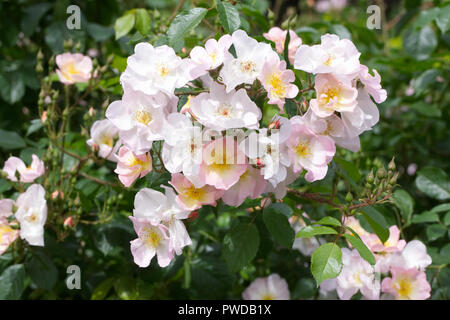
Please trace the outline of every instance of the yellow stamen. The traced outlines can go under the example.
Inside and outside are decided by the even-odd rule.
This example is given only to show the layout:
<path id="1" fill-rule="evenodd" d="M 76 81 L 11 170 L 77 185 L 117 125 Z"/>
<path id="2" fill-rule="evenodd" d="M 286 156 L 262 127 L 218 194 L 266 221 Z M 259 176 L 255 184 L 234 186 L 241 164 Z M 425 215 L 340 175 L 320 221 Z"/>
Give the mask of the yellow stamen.
<path id="1" fill-rule="evenodd" d="M 309 142 L 305 141 L 303 142 L 299 142 L 295 148 L 295 151 L 298 156 L 302 158 L 304 158 L 311 155 L 312 154 L 308 143 Z"/>
<path id="2" fill-rule="evenodd" d="M 272 95 L 273 95 L 280 98 L 284 98 L 286 94 L 286 87 L 281 79 L 280 74 L 275 73 L 273 74 L 272 74 L 269 80 L 269 84 L 272 88 L 271 91 Z"/>
<path id="3" fill-rule="evenodd" d="M 151 115 L 148 111 L 142 110 L 138 110 L 135 115 L 135 117 L 136 121 L 143 124 L 147 126 L 152 120 L 152 116 Z"/>

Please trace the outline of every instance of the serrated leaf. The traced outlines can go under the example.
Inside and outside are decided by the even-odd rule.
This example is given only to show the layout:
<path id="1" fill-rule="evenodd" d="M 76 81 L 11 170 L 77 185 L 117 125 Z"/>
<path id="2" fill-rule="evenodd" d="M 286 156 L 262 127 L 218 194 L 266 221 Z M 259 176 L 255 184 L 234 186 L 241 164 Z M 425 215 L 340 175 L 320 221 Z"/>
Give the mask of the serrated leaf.
<path id="1" fill-rule="evenodd" d="M 235 7 L 231 3 L 222 1 L 221 0 L 217 0 L 217 8 L 219 19 L 226 32 L 231 34 L 239 28 L 241 22 L 240 18 L 239 13 Z"/>
<path id="2" fill-rule="evenodd" d="M 277 242 L 283 246 L 287 248 L 291 248 L 293 244 L 294 240 L 295 233 L 288 220 L 288 218 L 277 210 L 277 207 L 270 206 L 265 208 L 263 214 L 263 219 L 266 226 L 269 231 Z"/>
<path id="3" fill-rule="evenodd" d="M 367 247 L 362 240 L 354 235 L 351 235 L 347 233 L 342 234 L 358 252 L 362 258 L 372 265 L 374 265 L 376 261 L 375 258 L 372 253 Z"/>
<path id="4" fill-rule="evenodd" d="M 129 33 L 131 31 L 135 24 L 135 15 L 134 11 L 130 11 L 121 17 L 116 20 L 114 28 L 115 32 L 115 39 L 117 40 Z"/>
<path id="5" fill-rule="evenodd" d="M 186 12 L 185 11 L 177 15 L 172 22 L 167 32 L 168 39 L 169 41 L 169 45 L 173 47 L 176 44 L 183 40 L 185 35 L 192 29 L 196 27 L 206 15 L 208 9 L 202 8 L 193 8 Z"/>
<path id="6" fill-rule="evenodd" d="M 442 169 L 438 168 L 430 167 L 419 170 L 415 183 L 418 189 L 423 192 L 430 197 L 434 198 L 438 200 L 445 200 L 450 199 L 450 180 L 447 175 Z"/>
<path id="7" fill-rule="evenodd" d="M 324 226 L 306 226 L 300 230 L 297 234 L 296 238 L 309 238 L 317 235 L 332 234 L 338 234 L 338 232 L 334 229 L 330 227 Z"/>
<path id="8" fill-rule="evenodd" d="M 315 279 L 318 287 L 324 280 L 337 277 L 341 271 L 342 267 L 342 256 L 341 249 L 336 244 L 332 243 L 327 243 L 322 245 L 314 251 L 311 260 L 311 270 L 312 274 Z"/>
<path id="9" fill-rule="evenodd" d="M 251 262 L 256 255 L 259 247 L 259 236 L 258 231 L 255 225 L 246 223 L 241 223 L 225 235 L 223 242 L 223 256 L 230 270 L 234 272 L 239 270 Z"/>

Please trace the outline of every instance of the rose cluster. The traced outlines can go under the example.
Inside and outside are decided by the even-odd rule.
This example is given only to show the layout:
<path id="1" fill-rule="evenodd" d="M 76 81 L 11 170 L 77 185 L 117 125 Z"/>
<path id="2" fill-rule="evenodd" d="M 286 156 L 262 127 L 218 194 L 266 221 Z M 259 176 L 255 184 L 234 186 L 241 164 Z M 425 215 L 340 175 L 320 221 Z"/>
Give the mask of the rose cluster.
<path id="1" fill-rule="evenodd" d="M 427 254 L 426 246 L 419 240 L 406 241 L 400 238 L 400 231 L 397 226 L 391 226 L 389 230 L 390 234 L 388 239 L 383 244 L 376 234 L 367 232 L 355 217 L 348 217 L 345 225 L 356 232 L 371 251 L 375 257 L 376 263 L 372 266 L 360 256 L 356 249 L 351 250 L 346 248 L 342 248 L 342 258 L 343 266 L 338 278 L 325 280 L 321 286 L 321 291 L 324 296 L 328 296 L 335 291 L 340 299 L 348 300 L 359 291 L 364 298 L 372 300 L 377 299 L 422 300 L 430 298 L 431 287 L 426 278 L 425 268 L 432 263 L 431 257 Z"/>
<path id="2" fill-rule="evenodd" d="M 155 47 L 148 43 L 137 44 L 120 79 L 124 92 L 121 100 L 111 103 L 106 112 L 106 119 L 94 123 L 88 144 L 97 150 L 100 156 L 117 162 L 116 172 L 121 182 L 128 187 L 151 171 L 153 163 L 152 150 L 164 167 L 171 175 L 170 186 L 164 186 L 165 194 L 149 189 L 142 190 L 136 195 L 133 221 L 138 239 L 132 242 L 132 250 L 137 264 L 145 268 L 157 254 L 160 266 L 166 266 L 175 254 L 191 242 L 182 221 L 203 205 L 215 206 L 218 199 L 231 206 L 240 206 L 246 198 L 255 199 L 264 194 L 272 193 L 279 199 L 285 196 L 287 186 L 303 174 L 308 182 L 324 179 L 337 145 L 355 152 L 360 149 L 359 135 L 377 123 L 380 115 L 374 102 L 380 103 L 386 99 L 386 91 L 381 88 L 379 73 L 369 74 L 368 68 L 359 62 L 360 54 L 351 41 L 329 34 L 322 36 L 320 45 L 302 45 L 302 41 L 291 29 L 288 47 L 288 60 L 297 69 L 315 75 L 315 87 L 299 90 L 294 73 L 282 57 L 287 32 L 273 27 L 264 37 L 275 43 L 275 51 L 269 43 L 259 42 L 240 30 L 220 38 L 207 40 L 204 46 L 194 47 L 186 58 L 179 57 L 172 48 L 166 45 Z M 317 96 L 309 101 L 309 108 L 305 114 L 288 118 L 283 116 L 286 99 L 292 99 L 309 90 L 315 90 Z M 260 128 L 262 112 L 256 101 L 262 94 L 266 103 L 277 105 L 280 110 L 268 127 Z M 189 95 L 182 108 L 178 108 L 180 95 Z M 152 149 L 155 140 L 162 144 L 161 152 Z"/>

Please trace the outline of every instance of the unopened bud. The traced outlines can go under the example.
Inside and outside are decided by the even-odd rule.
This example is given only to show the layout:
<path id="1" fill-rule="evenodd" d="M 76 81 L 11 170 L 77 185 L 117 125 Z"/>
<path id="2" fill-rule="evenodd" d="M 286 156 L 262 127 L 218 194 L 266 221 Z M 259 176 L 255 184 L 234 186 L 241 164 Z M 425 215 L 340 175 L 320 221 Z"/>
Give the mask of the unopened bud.
<path id="1" fill-rule="evenodd" d="M 392 185 L 396 184 L 396 182 L 398 178 L 399 173 L 397 172 L 396 172 L 393 177 L 389 180 L 389 184 Z"/>
<path id="2" fill-rule="evenodd" d="M 386 171 L 384 167 L 381 167 L 377 172 L 377 176 L 379 179 L 383 179 L 386 175 Z"/>
<path id="3" fill-rule="evenodd" d="M 255 164 L 257 168 L 262 168 L 264 167 L 264 163 L 262 159 L 260 158 L 256 158 L 255 160 Z"/>
<path id="4" fill-rule="evenodd" d="M 374 176 L 373 171 L 372 169 L 368 175 L 367 175 L 366 179 L 368 183 L 373 183 L 374 179 Z"/>
<path id="5" fill-rule="evenodd" d="M 278 129 L 280 128 L 280 123 L 279 119 L 278 119 L 274 121 L 269 124 L 268 128 L 269 130 Z"/>
<path id="6" fill-rule="evenodd" d="M 194 220 L 195 219 L 198 217 L 198 211 L 193 211 L 193 213 L 192 211 L 188 217 L 188 219 Z"/>
<path id="7" fill-rule="evenodd" d="M 394 156 L 390 162 L 389 162 L 388 166 L 388 170 L 393 171 L 396 169 L 395 161 L 394 160 Z"/>
<path id="8" fill-rule="evenodd" d="M 353 196 L 351 192 L 348 192 L 345 198 L 346 202 L 351 202 L 353 200 Z"/>
<path id="9" fill-rule="evenodd" d="M 63 225 L 66 228 L 73 228 L 75 224 L 73 218 L 71 217 L 69 217 L 65 219 Z"/>

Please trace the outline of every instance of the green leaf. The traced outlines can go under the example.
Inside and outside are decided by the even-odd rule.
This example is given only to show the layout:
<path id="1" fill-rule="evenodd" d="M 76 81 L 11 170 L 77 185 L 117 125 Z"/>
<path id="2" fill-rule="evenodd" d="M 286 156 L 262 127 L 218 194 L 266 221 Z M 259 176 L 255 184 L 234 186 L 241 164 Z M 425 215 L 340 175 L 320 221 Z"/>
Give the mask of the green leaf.
<path id="1" fill-rule="evenodd" d="M 170 25 L 167 34 L 169 42 L 169 45 L 173 47 L 177 44 L 184 39 L 184 37 L 189 31 L 197 26 L 205 16 L 208 10 L 204 8 L 193 8 L 187 12 L 185 11 L 177 15 Z"/>
<path id="2" fill-rule="evenodd" d="M 263 219 L 266 226 L 276 241 L 283 246 L 287 248 L 292 248 L 294 240 L 295 233 L 289 222 L 287 217 L 283 214 L 278 211 L 276 207 L 270 206 L 265 208 L 263 214 Z"/>
<path id="3" fill-rule="evenodd" d="M 444 217 L 443 219 L 443 223 L 447 226 L 450 226 L 450 212 L 447 212 Z"/>
<path id="4" fill-rule="evenodd" d="M 450 199 L 450 181 L 446 173 L 442 169 L 438 168 L 430 167 L 419 170 L 415 183 L 418 189 L 423 192 L 430 197 L 434 198 L 438 200 L 445 200 Z"/>
<path id="5" fill-rule="evenodd" d="M 94 290 L 91 296 L 91 300 L 102 300 L 106 297 L 113 286 L 115 281 L 115 278 L 108 278 L 99 284 Z"/>
<path id="6" fill-rule="evenodd" d="M 443 203 L 445 204 L 441 204 L 436 206 L 431 209 L 432 212 L 437 212 L 435 213 L 450 211 L 450 203 Z"/>
<path id="7" fill-rule="evenodd" d="M 27 37 L 30 37 L 36 30 L 39 24 L 40 20 L 43 16 L 52 6 L 49 2 L 45 2 L 30 6 L 24 9 L 24 16 L 20 19 L 21 25 L 21 29 Z"/>
<path id="8" fill-rule="evenodd" d="M 234 272 L 239 270 L 251 262 L 256 255 L 259 245 L 259 236 L 258 231 L 255 225 L 246 223 L 241 223 L 233 228 L 230 232 L 225 235 L 223 242 L 223 256 L 225 259 L 230 270 Z"/>
<path id="9" fill-rule="evenodd" d="M 348 161 L 338 157 L 336 157 L 335 156 L 334 161 L 338 163 L 340 167 L 341 167 L 347 172 L 348 176 L 356 182 L 358 182 L 361 178 L 362 177 L 358 169 L 353 162 Z"/>
<path id="10" fill-rule="evenodd" d="M 423 91 L 429 87 L 430 85 L 435 83 L 437 78 L 439 74 L 439 71 L 435 69 L 429 69 L 424 72 L 418 77 L 413 80 L 413 86 L 415 93 L 419 93 Z"/>
<path id="11" fill-rule="evenodd" d="M 27 131 L 26 136 L 28 136 L 33 133 L 39 130 L 43 127 L 43 123 L 42 123 L 41 119 L 33 119 L 32 121 L 31 119 L 31 124 L 28 128 Z"/>
<path id="12" fill-rule="evenodd" d="M 134 26 L 135 24 L 135 15 L 134 11 L 130 11 L 121 17 L 116 20 L 114 28 L 115 32 L 115 38 L 116 40 L 124 36 L 129 33 Z"/>
<path id="13" fill-rule="evenodd" d="M 382 214 L 372 207 L 367 207 L 362 209 L 362 212 L 363 216 L 373 230 L 377 235 L 380 240 L 381 240 L 383 244 L 389 237 L 389 230 L 387 226 L 387 223 L 384 218 Z"/>
<path id="14" fill-rule="evenodd" d="M 428 59 L 431 53 L 433 52 L 437 45 L 437 38 L 435 33 L 430 26 L 426 26 L 418 30 L 413 32 L 410 30 L 406 33 L 403 40 L 404 50 L 407 54 L 420 61 Z"/>
<path id="15" fill-rule="evenodd" d="M 446 5 L 445 7 L 441 8 L 440 9 L 439 13 L 435 20 L 437 25 L 443 34 L 445 34 L 450 28 L 450 5 Z"/>
<path id="16" fill-rule="evenodd" d="M 341 249 L 336 244 L 332 243 L 327 243 L 322 245 L 317 249 L 314 252 L 311 259 L 311 270 L 312 274 L 316 281 L 318 287 L 324 280 L 337 277 L 341 271 L 342 267 L 342 256 Z"/>
<path id="17" fill-rule="evenodd" d="M 7 150 L 17 149 L 24 148 L 26 145 L 25 141 L 15 132 L 3 130 L 4 129 L 0 129 L 0 148 Z"/>
<path id="18" fill-rule="evenodd" d="M 442 113 L 438 106 L 421 101 L 416 102 L 410 105 L 410 108 L 416 111 L 422 115 L 429 117 L 437 117 L 435 118 L 441 117 Z"/>
<path id="19" fill-rule="evenodd" d="M 95 23 L 88 23 L 87 27 L 87 31 L 88 33 L 95 41 L 100 42 L 105 41 L 114 35 L 114 31 L 111 27 L 103 26 L 99 24 Z"/>
<path id="20" fill-rule="evenodd" d="M 345 26 L 338 24 L 334 24 L 336 25 L 332 25 L 330 29 L 331 32 L 334 33 L 339 36 L 339 38 L 343 39 L 347 39 L 351 40 L 352 37 L 350 32 Z"/>
<path id="21" fill-rule="evenodd" d="M 136 287 L 136 280 L 128 276 L 121 276 L 114 284 L 114 288 L 116 292 L 120 299 L 125 300 L 135 300 L 138 298 L 139 294 Z"/>
<path id="22" fill-rule="evenodd" d="M 21 264 L 17 264 L 11 266 L 4 270 L 0 277 L 0 300 L 15 300 L 20 299 L 22 293 L 25 288 L 25 267 Z"/>
<path id="23" fill-rule="evenodd" d="M 427 227 L 426 230 L 427 237 L 429 241 L 433 241 L 441 237 L 446 234 L 447 230 L 447 228 L 446 228 L 440 224 L 432 224 Z"/>
<path id="24" fill-rule="evenodd" d="M 399 189 L 394 192 L 392 196 L 395 205 L 399 208 L 402 215 L 407 225 L 410 223 L 414 208 L 414 202 L 413 198 L 409 195 L 409 193 L 404 190 Z"/>
<path id="25" fill-rule="evenodd" d="M 288 218 L 289 218 L 292 216 L 293 212 L 292 208 L 288 205 L 284 203 L 274 203 L 268 206 L 277 212 L 282 214 Z"/>
<path id="26" fill-rule="evenodd" d="M 239 13 L 235 7 L 229 2 L 224 2 L 220 0 L 217 0 L 217 8 L 219 19 L 221 24 L 224 28 L 226 32 L 231 34 L 238 29 L 241 23 Z"/>
<path id="27" fill-rule="evenodd" d="M 13 104 L 21 100 L 25 92 L 25 85 L 22 74 L 19 72 L 10 72 L 6 73 L 0 74 L 0 92 L 1 96 L 4 100 L 10 104 Z"/>
<path id="28" fill-rule="evenodd" d="M 331 234 L 338 234 L 338 232 L 334 229 L 330 227 L 324 226 L 306 226 L 300 230 L 297 234 L 296 238 L 308 238 L 312 237 L 316 235 Z"/>
<path id="29" fill-rule="evenodd" d="M 26 267 L 27 272 L 31 279 L 36 285 L 39 288 L 47 290 L 51 290 L 54 286 L 58 278 L 58 271 L 50 258 L 41 250 L 36 250 L 32 258 L 27 262 Z"/>
<path id="30" fill-rule="evenodd" d="M 428 10 L 425 10 L 420 12 L 418 17 L 415 21 L 413 25 L 414 30 L 415 29 L 419 29 L 427 25 L 432 21 L 438 16 L 440 11 L 439 8 L 435 7 Z"/>
<path id="31" fill-rule="evenodd" d="M 136 21 L 135 25 L 137 30 L 142 34 L 140 35 L 146 36 L 150 32 L 151 26 L 150 21 L 151 23 L 149 12 L 145 9 L 136 9 Z"/>
<path id="32" fill-rule="evenodd" d="M 327 216 L 312 224 L 328 225 L 340 227 L 342 225 L 340 221 L 335 218 L 330 216 Z"/>
<path id="33" fill-rule="evenodd" d="M 435 222 L 439 222 L 439 217 L 437 213 L 430 211 L 426 211 L 418 215 L 417 214 L 413 216 L 412 221 L 414 223 L 420 223 Z"/>
<path id="34" fill-rule="evenodd" d="M 376 261 L 375 258 L 371 252 L 360 238 L 355 236 L 356 235 L 351 235 L 347 233 L 342 234 L 359 253 L 362 258 L 372 265 L 374 265 Z"/>

